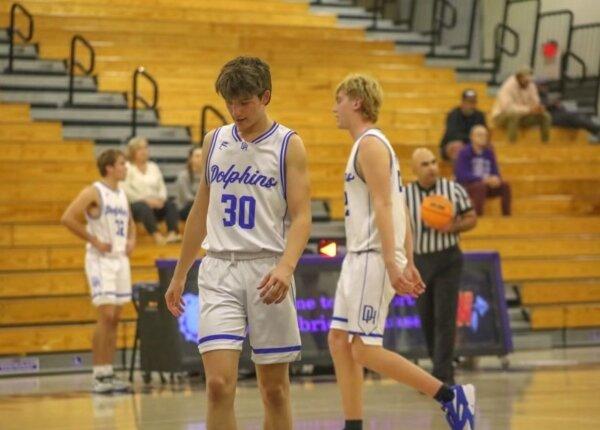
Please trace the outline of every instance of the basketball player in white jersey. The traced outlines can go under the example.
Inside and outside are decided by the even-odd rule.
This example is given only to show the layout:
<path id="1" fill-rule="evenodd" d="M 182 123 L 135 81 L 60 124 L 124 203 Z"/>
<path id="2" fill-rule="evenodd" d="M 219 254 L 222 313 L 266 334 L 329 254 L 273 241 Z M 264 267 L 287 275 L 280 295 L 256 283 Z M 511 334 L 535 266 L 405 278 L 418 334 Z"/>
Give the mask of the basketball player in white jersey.
<path id="1" fill-rule="evenodd" d="M 375 125 L 382 99 L 382 91 L 378 81 L 363 75 L 350 75 L 337 87 L 334 111 L 339 128 L 348 130 L 354 142 L 345 171 L 345 189 L 346 209 L 345 218 L 347 250 L 337 288 L 333 316 L 329 338 L 329 344 L 341 393 L 345 420 L 345 430 L 362 429 L 362 388 L 364 367 L 412 387 L 440 402 L 446 412 L 446 418 L 452 429 L 472 429 L 474 425 L 474 389 L 472 385 L 449 387 L 403 357 L 382 347 L 384 330 L 389 304 L 395 294 L 419 296 L 425 287 L 413 261 L 412 234 L 402 185 L 398 160 L 388 139 Z"/>
<path id="2" fill-rule="evenodd" d="M 244 338 L 248 335 L 265 412 L 264 429 L 283 430 L 292 428 L 288 369 L 289 363 L 299 359 L 301 346 L 295 306 L 293 272 L 308 240 L 311 226 L 310 194 L 305 152 L 302 141 L 294 132 L 269 118 L 265 109 L 271 100 L 271 80 L 269 66 L 258 58 L 238 57 L 223 67 L 216 82 L 216 90 L 224 99 L 234 122 L 211 132 L 205 137 L 203 155 L 204 170 L 198 192 L 186 224 L 180 258 L 165 298 L 170 311 L 177 317 L 183 312 L 181 297 L 187 272 L 202 246 L 208 252 L 201 265 L 198 278 L 200 306 L 199 331 L 199 348 L 205 369 L 208 401 L 207 430 L 235 430 L 234 402 L 239 358 Z"/>
<path id="3" fill-rule="evenodd" d="M 84 189 L 71 203 L 63 214 L 61 221 L 71 232 L 87 242 L 85 262 L 85 271 L 91 291 L 92 302 L 99 312 L 92 343 L 94 384 L 93 392 L 103 394 L 130 390 L 130 385 L 115 376 L 112 365 L 116 344 L 117 329 L 122 306 L 131 300 L 131 280 L 129 256 L 135 245 L 135 225 L 131 216 L 128 202 L 124 191 L 120 189 L 118 183 L 126 178 L 126 159 L 121 151 L 111 149 L 101 153 L 96 161 L 102 178 Z"/>

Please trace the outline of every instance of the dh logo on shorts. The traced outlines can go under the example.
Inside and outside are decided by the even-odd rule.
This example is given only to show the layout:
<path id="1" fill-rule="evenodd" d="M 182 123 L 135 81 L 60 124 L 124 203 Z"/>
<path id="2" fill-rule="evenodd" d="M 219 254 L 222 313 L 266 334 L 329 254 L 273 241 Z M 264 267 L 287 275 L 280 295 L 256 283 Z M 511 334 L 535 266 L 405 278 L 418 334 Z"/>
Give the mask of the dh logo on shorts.
<path id="1" fill-rule="evenodd" d="M 374 324 L 376 321 L 377 312 L 373 307 L 369 305 L 364 305 L 366 306 L 363 306 L 362 316 L 362 320 L 367 323 L 371 322 L 371 320 Z"/>

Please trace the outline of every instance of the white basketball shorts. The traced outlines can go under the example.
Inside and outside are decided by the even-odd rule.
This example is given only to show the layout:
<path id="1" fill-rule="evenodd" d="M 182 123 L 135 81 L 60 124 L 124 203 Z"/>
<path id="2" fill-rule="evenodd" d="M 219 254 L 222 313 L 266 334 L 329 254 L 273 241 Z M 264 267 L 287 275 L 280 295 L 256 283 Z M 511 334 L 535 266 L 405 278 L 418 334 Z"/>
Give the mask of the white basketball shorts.
<path id="1" fill-rule="evenodd" d="M 200 303 L 199 332 L 198 348 L 201 354 L 212 350 L 227 349 L 241 350 L 244 339 L 248 334 L 252 352 L 252 360 L 257 364 L 267 364 L 293 362 L 300 359 L 301 351 L 301 344 L 295 304 L 295 286 L 293 280 L 289 293 L 282 303 L 267 305 L 263 303 L 257 288 L 262 280 L 277 264 L 280 256 L 270 256 L 255 259 L 233 260 L 206 256 L 200 265 L 198 282 Z"/>
<path id="2" fill-rule="evenodd" d="M 130 301 L 132 292 L 130 264 L 127 256 L 110 257 L 102 256 L 99 252 L 87 251 L 85 259 L 85 271 L 90 288 L 93 305 L 97 306 L 110 304 L 111 305 L 122 305 Z"/>
<path id="3" fill-rule="evenodd" d="M 365 345 L 382 345 L 386 320 L 390 303 L 395 294 L 389 280 L 381 253 L 377 252 L 365 252 L 363 253 L 349 253 L 345 256 L 337 286 L 331 328 L 347 331 L 349 343 L 358 334 Z"/>

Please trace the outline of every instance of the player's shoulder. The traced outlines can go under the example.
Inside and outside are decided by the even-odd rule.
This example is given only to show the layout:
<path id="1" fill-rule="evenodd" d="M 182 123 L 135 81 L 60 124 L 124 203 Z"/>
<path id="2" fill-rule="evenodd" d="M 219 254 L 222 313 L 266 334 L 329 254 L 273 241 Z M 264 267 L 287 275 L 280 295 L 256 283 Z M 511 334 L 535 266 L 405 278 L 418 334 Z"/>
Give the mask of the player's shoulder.
<path id="1" fill-rule="evenodd" d="M 233 131 L 234 123 L 230 123 L 215 128 L 210 130 L 204 135 L 203 140 L 203 147 L 208 148 L 213 142 L 215 140 L 220 136 L 222 136 L 228 133 L 232 133 Z"/>

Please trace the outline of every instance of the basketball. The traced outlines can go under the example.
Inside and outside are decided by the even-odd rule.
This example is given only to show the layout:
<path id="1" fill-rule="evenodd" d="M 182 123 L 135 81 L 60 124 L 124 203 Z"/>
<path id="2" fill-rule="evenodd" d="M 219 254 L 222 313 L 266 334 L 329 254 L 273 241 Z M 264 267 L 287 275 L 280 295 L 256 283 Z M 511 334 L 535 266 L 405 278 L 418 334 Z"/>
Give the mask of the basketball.
<path id="1" fill-rule="evenodd" d="M 453 205 L 447 198 L 441 195 L 431 195 L 424 198 L 421 207 L 421 217 L 424 223 L 433 228 L 439 229 L 448 225 L 451 221 L 453 217 Z"/>

